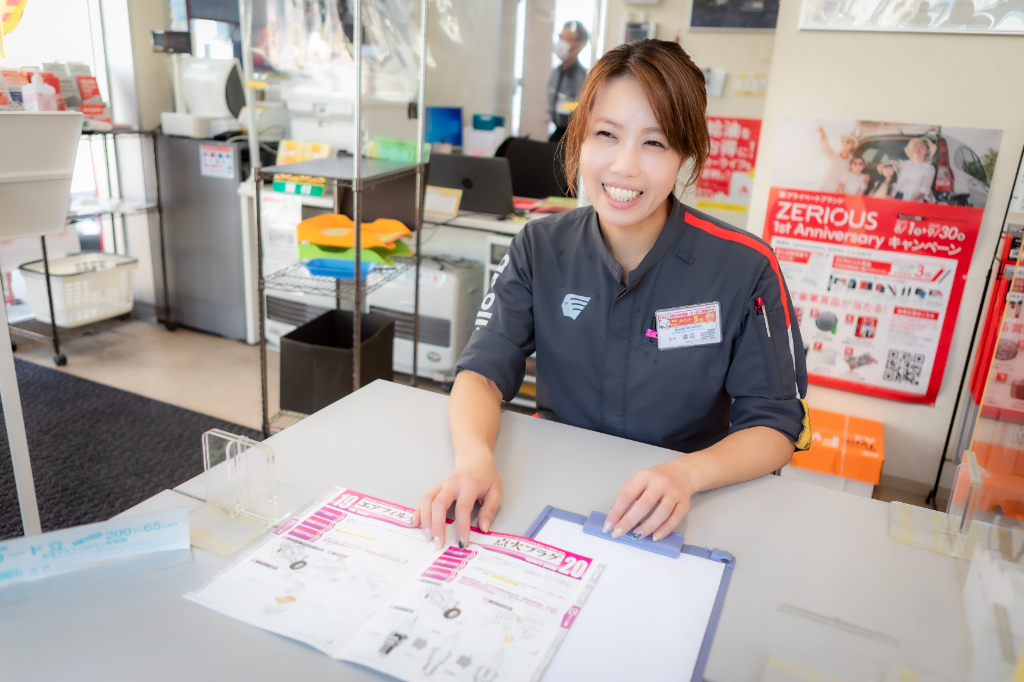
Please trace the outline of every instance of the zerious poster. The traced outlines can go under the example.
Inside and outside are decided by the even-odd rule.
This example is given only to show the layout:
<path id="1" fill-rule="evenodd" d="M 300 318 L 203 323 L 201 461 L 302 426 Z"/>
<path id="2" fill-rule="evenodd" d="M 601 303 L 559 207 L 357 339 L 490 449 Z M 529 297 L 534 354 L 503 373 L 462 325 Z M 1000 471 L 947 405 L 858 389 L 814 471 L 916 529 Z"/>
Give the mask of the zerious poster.
<path id="1" fill-rule="evenodd" d="M 1002 131 L 937 125 L 785 116 L 781 122 L 764 235 L 774 249 L 789 286 L 806 351 L 808 373 L 811 383 L 909 402 L 933 404 L 939 388 L 968 271 L 988 197 L 990 180 Z"/>

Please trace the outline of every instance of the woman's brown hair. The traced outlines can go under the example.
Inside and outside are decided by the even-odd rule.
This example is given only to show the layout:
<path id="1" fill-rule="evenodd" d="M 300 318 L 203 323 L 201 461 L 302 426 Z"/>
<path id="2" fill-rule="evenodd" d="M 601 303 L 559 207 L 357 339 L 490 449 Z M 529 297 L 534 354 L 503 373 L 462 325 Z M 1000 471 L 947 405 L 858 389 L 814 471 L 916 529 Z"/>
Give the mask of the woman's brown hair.
<path id="1" fill-rule="evenodd" d="M 678 43 L 651 39 L 643 39 L 619 46 L 609 51 L 596 63 L 586 79 L 564 138 L 566 180 L 572 193 L 577 191 L 580 151 L 588 133 L 589 117 L 597 92 L 605 82 L 618 78 L 632 78 L 639 83 L 671 148 L 693 163 L 686 185 L 693 184 L 699 177 L 709 153 L 710 139 L 706 121 L 707 100 L 704 75 Z"/>

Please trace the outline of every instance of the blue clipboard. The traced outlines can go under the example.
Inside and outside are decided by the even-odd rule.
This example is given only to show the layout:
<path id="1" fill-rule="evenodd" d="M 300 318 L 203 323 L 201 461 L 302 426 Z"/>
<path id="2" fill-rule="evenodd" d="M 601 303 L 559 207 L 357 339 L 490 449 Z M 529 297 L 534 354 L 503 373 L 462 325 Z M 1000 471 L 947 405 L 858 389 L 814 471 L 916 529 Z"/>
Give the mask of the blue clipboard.
<path id="1" fill-rule="evenodd" d="M 684 544 L 684 536 L 674 533 L 654 544 L 650 536 L 641 540 L 634 540 L 627 536 L 612 538 L 610 533 L 603 533 L 602 528 L 606 515 L 593 511 L 589 517 L 552 507 L 548 505 L 531 525 L 525 535 L 532 539 L 543 529 L 549 519 L 554 518 L 580 525 L 584 533 L 601 537 L 611 541 L 635 546 L 639 550 L 650 551 L 670 557 L 685 554 L 725 564 L 721 581 L 691 680 L 691 682 L 701 682 L 708 658 L 733 570 L 736 562 L 735 558 L 730 552 Z"/>

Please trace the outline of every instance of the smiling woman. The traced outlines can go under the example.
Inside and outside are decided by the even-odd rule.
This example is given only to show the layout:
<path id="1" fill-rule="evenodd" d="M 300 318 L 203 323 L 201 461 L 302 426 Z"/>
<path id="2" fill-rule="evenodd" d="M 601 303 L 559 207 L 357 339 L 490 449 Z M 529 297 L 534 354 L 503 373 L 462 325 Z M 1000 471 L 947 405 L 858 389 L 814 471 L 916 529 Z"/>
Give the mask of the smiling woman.
<path id="1" fill-rule="evenodd" d="M 470 515 L 479 500 L 478 526 L 486 532 L 503 496 L 494 453 L 502 399 L 512 399 L 523 381 L 526 360 L 535 350 L 539 417 L 687 453 L 640 472 L 624 484 L 608 514 L 606 532 L 662 539 L 683 520 L 693 494 L 766 474 L 787 464 L 795 449 L 807 449 L 811 434 L 804 397 L 807 379 L 796 314 L 775 255 L 763 241 L 681 204 L 672 193 L 680 170 L 690 163 L 689 183 L 697 179 L 708 153 L 709 137 L 705 121 L 706 96 L 702 74 L 677 43 L 646 39 L 617 47 L 601 58 L 588 77 L 565 138 L 567 179 L 581 178 L 594 205 L 531 222 L 515 237 L 478 312 L 477 327 L 459 362 L 450 404 L 450 420 L 456 469 L 423 497 L 413 522 L 440 546 L 448 507 L 456 504 L 456 531 L 461 545 L 469 541 Z"/>

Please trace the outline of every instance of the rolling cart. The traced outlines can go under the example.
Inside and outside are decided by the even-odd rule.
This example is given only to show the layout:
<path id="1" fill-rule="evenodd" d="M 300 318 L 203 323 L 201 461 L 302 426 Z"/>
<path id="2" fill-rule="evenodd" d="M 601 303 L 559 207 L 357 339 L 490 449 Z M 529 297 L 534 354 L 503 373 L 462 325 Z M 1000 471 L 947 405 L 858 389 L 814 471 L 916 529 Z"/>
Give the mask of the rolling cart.
<path id="1" fill-rule="evenodd" d="M 163 305 L 160 311 L 163 317 L 165 326 L 169 331 L 174 331 L 177 325 L 171 321 L 166 266 L 158 171 L 156 137 L 157 131 L 125 130 L 114 130 L 105 132 L 83 131 L 91 147 L 93 137 L 100 136 L 102 143 L 104 166 L 108 188 L 112 191 L 113 185 L 107 142 L 107 136 L 132 135 L 150 138 L 153 146 L 154 162 L 154 184 L 156 191 L 156 201 L 128 201 L 117 198 L 110 198 L 93 207 L 69 211 L 67 223 L 72 224 L 81 220 L 108 215 L 112 220 L 142 213 L 156 212 L 158 223 L 161 274 L 163 279 Z M 71 328 L 58 327 L 56 320 L 49 261 L 45 236 L 41 236 L 42 260 L 45 276 L 47 298 L 50 319 L 49 323 L 38 319 L 28 319 L 8 324 L 10 332 L 21 337 L 52 343 L 54 352 L 54 364 L 61 367 L 67 365 L 67 357 L 61 350 L 61 340 L 92 332 L 127 321 L 132 317 L 130 312 Z M 112 229 L 114 254 L 118 253 L 117 229 Z M 17 344 L 12 340 L 12 350 L 17 350 Z"/>

